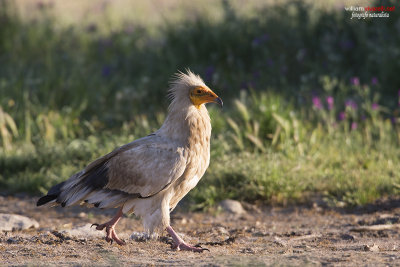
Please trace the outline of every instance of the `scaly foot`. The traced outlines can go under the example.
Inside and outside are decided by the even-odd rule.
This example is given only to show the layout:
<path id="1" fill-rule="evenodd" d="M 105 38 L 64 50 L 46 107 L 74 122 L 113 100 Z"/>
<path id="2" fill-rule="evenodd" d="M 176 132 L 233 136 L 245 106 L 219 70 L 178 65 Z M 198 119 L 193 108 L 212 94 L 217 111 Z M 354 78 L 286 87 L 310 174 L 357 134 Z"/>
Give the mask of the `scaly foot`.
<path id="1" fill-rule="evenodd" d="M 200 247 L 201 246 L 193 246 L 188 244 L 175 232 L 171 226 L 168 226 L 166 229 L 167 231 L 171 236 L 173 240 L 173 245 L 171 246 L 173 249 L 190 251 L 194 252 L 198 252 L 200 253 L 206 250 L 209 251 L 208 249 Z"/>
<path id="2" fill-rule="evenodd" d="M 114 228 L 114 226 L 107 224 L 109 223 L 101 224 L 101 225 L 94 223 L 96 224 L 92 224 L 92 226 L 96 226 L 96 230 L 100 230 L 100 231 L 106 228 L 106 241 L 112 244 L 114 240 L 118 245 L 125 245 L 126 243 L 118 237 Z"/>
<path id="3" fill-rule="evenodd" d="M 111 243 L 112 244 L 114 240 L 118 245 L 125 245 L 126 243 L 118 237 L 114 228 L 123 215 L 122 208 L 120 208 L 115 216 L 108 222 L 100 225 L 96 223 L 91 225 L 96 227 L 96 229 L 101 231 L 102 230 L 105 228 L 106 228 L 106 241 Z"/>
<path id="4" fill-rule="evenodd" d="M 200 247 L 201 246 L 194 246 L 187 244 L 184 242 L 183 242 L 179 244 L 173 244 L 171 247 L 174 249 L 180 250 L 184 250 L 188 251 L 197 252 L 201 253 L 206 250 L 209 251 L 209 249 Z"/>

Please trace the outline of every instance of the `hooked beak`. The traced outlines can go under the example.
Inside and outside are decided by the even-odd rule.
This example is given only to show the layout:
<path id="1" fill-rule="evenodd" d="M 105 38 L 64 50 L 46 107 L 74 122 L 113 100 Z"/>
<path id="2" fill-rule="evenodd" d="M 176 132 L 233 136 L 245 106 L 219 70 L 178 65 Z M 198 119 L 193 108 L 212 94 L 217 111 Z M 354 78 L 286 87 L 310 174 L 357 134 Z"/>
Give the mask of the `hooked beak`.
<path id="1" fill-rule="evenodd" d="M 200 105 L 208 103 L 214 103 L 218 104 L 222 107 L 223 107 L 223 103 L 222 99 L 211 90 L 207 88 L 206 89 L 202 88 L 203 92 L 202 94 L 198 95 L 194 94 L 190 94 L 190 98 L 192 103 L 198 108 L 200 107 Z"/>
<path id="2" fill-rule="evenodd" d="M 219 104 L 222 109 L 223 106 L 223 102 L 221 98 L 219 97 L 218 97 L 212 102 Z"/>

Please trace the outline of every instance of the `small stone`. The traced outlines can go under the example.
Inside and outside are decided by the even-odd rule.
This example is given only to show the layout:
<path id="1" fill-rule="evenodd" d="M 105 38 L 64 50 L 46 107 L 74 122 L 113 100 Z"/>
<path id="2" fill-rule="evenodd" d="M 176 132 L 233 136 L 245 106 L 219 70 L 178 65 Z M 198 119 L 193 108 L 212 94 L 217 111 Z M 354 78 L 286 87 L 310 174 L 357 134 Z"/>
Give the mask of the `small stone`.
<path id="1" fill-rule="evenodd" d="M 12 237 L 8 239 L 7 238 L 7 243 L 10 244 L 17 244 L 22 242 L 22 240 L 20 238 Z"/>
<path id="2" fill-rule="evenodd" d="M 97 231 L 94 226 L 92 229 L 91 224 L 87 224 L 82 226 L 71 228 L 73 229 L 67 229 L 60 232 L 62 234 L 64 234 L 68 236 L 81 238 L 90 237 L 103 237 L 104 235 L 104 231 Z"/>
<path id="3" fill-rule="evenodd" d="M 133 232 L 130 237 L 130 239 L 131 239 L 137 242 L 145 242 L 151 239 L 151 237 L 148 233 L 144 232 Z"/>
<path id="4" fill-rule="evenodd" d="M 219 234 L 229 235 L 229 233 L 226 229 L 226 228 L 219 226 L 221 227 L 217 227 L 216 229 Z"/>
<path id="5" fill-rule="evenodd" d="M 21 230 L 25 230 L 31 228 L 39 228 L 39 223 L 35 220 L 24 216 L 13 214 L 0 214 L 0 231 L 8 231 Z"/>
<path id="6" fill-rule="evenodd" d="M 379 246 L 375 244 L 371 245 L 365 245 L 364 247 L 364 251 L 379 252 L 380 250 Z"/>
<path id="7" fill-rule="evenodd" d="M 241 215 L 246 213 L 246 212 L 243 208 L 240 202 L 233 200 L 228 199 L 221 201 L 218 206 L 224 211 L 230 213 L 237 215 Z"/>
<path id="8" fill-rule="evenodd" d="M 252 235 L 256 237 L 262 237 L 269 236 L 270 234 L 269 232 L 265 231 L 257 231 L 252 234 Z"/>
<path id="9" fill-rule="evenodd" d="M 251 248 L 244 248 L 241 252 L 241 253 L 250 254 L 255 254 L 255 250 Z"/>
<path id="10" fill-rule="evenodd" d="M 72 223 L 65 223 L 67 224 L 63 224 L 62 227 L 64 229 L 72 229 L 73 226 Z"/>

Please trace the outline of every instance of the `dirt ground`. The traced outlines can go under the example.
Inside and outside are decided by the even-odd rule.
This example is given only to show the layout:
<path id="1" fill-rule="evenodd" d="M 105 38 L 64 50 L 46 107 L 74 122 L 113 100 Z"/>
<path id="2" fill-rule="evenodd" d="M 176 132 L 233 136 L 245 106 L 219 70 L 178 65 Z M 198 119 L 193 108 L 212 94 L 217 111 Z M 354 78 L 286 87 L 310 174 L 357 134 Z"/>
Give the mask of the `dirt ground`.
<path id="1" fill-rule="evenodd" d="M 80 207 L 66 208 L 39 208 L 35 206 L 36 199 L 24 197 L 0 197 L 0 213 L 14 213 L 36 219 L 40 225 L 39 229 L 0 233 L 0 265 L 14 266 L 25 265 L 90 266 L 149 265 L 239 266 L 259 265 L 342 266 L 400 266 L 400 200 L 386 200 L 362 209 L 348 211 L 327 209 L 318 207 L 260 208 L 246 204 L 247 214 L 238 216 L 222 213 L 184 213 L 179 211 L 172 213 L 172 224 L 177 231 L 182 234 L 185 240 L 193 244 L 198 244 L 211 250 L 200 253 L 172 250 L 169 244 L 171 240 L 167 235 L 159 239 L 145 241 L 129 238 L 133 232 L 139 233 L 143 230 L 140 220 L 133 216 L 124 218 L 117 227 L 118 234 L 128 243 L 124 246 L 108 243 L 101 237 L 75 237 L 63 234 L 63 230 L 91 223 L 104 222 L 109 219 L 114 211 Z"/>

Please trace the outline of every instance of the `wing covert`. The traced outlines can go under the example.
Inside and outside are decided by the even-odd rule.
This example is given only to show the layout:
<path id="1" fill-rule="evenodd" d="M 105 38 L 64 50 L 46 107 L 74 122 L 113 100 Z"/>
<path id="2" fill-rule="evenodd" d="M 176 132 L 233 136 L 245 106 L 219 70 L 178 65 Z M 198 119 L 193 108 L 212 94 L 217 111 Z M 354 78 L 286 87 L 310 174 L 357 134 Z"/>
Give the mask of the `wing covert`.
<path id="1" fill-rule="evenodd" d="M 116 154 L 106 163 L 108 170 L 108 182 L 103 189 L 118 190 L 131 194 L 140 194 L 141 197 L 147 197 L 156 194 L 182 175 L 186 167 L 186 158 L 184 154 L 184 149 L 171 142 L 159 142 L 158 138 L 151 138 L 154 142 L 145 142 L 126 150 Z"/>

